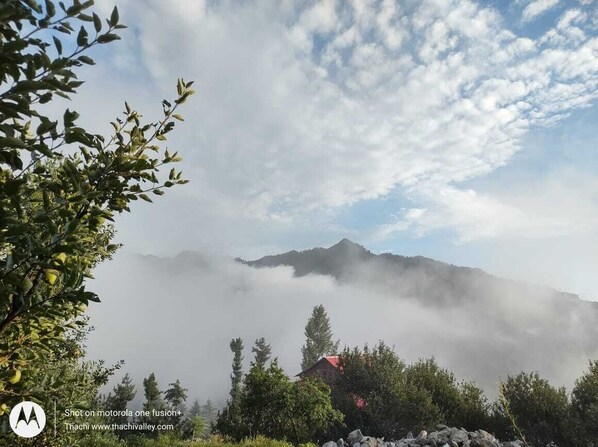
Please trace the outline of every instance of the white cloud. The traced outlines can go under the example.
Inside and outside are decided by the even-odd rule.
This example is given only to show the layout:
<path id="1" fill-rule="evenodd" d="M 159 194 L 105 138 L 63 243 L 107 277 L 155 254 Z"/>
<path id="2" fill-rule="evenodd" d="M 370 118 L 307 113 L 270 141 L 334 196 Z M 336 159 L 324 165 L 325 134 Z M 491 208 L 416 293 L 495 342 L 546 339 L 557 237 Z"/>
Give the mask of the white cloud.
<path id="1" fill-rule="evenodd" d="M 559 0 L 534 0 L 527 5 L 524 9 L 522 13 L 522 19 L 525 21 L 530 21 L 534 19 L 538 16 L 555 7 L 559 2 Z"/>
<path id="2" fill-rule="evenodd" d="M 435 1 L 407 8 L 392 2 L 292 2 L 202 3 L 187 9 L 156 0 L 143 3 L 125 2 L 121 16 L 133 28 L 127 37 L 138 42 L 120 51 L 139 64 L 137 69 L 153 80 L 160 97 L 180 74 L 197 82 L 198 93 L 186 109 L 187 123 L 179 129 L 175 142 L 184 149 L 187 171 L 191 173 L 194 202 L 199 214 L 207 212 L 238 221 L 289 222 L 303 223 L 305 217 L 330 213 L 364 200 L 379 198 L 398 191 L 424 202 L 427 210 L 421 230 L 439 227 L 435 222 L 452 224 L 463 240 L 502 234 L 485 217 L 500 214 L 513 220 L 509 228 L 519 229 L 534 216 L 487 194 L 460 189 L 461 182 L 487 174 L 508 163 L 521 148 L 521 138 L 534 126 L 552 126 L 575 109 L 591 105 L 598 95 L 598 39 L 592 36 L 593 23 L 587 13 L 573 9 L 566 12 L 540 39 L 520 37 L 507 29 L 499 12 L 467 0 Z M 463 216 L 457 219 L 443 219 L 446 213 Z"/>

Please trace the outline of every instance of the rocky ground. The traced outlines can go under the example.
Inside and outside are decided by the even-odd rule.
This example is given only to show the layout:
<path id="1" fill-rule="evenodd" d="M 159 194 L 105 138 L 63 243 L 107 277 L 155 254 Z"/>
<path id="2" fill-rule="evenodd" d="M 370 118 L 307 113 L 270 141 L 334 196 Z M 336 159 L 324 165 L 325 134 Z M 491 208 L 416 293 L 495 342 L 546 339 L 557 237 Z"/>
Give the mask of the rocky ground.
<path id="1" fill-rule="evenodd" d="M 422 446 L 443 447 L 522 447 L 526 445 L 521 441 L 501 442 L 489 433 L 483 430 L 478 430 L 471 432 L 461 428 L 450 427 L 443 425 L 438 425 L 435 431 L 429 432 L 423 431 L 414 437 L 410 432 L 405 438 L 394 441 L 386 441 L 382 439 L 363 435 L 360 430 L 354 430 L 348 436 L 346 441 L 340 438 L 337 442 L 331 441 L 326 443 L 321 447 L 418 447 Z M 553 444 L 546 447 L 556 447 Z"/>

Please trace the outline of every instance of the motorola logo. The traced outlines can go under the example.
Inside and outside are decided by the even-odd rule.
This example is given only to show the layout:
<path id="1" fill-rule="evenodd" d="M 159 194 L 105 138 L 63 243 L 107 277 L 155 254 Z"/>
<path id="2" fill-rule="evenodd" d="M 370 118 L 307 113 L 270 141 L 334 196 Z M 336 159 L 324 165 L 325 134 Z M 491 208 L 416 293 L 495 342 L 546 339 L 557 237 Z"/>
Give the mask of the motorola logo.
<path id="1" fill-rule="evenodd" d="M 44 410 L 36 403 L 28 401 L 24 401 L 16 405 L 11 411 L 9 417 L 9 421 L 11 428 L 19 437 L 30 438 L 37 436 L 44 429 L 46 422 L 46 416 Z"/>

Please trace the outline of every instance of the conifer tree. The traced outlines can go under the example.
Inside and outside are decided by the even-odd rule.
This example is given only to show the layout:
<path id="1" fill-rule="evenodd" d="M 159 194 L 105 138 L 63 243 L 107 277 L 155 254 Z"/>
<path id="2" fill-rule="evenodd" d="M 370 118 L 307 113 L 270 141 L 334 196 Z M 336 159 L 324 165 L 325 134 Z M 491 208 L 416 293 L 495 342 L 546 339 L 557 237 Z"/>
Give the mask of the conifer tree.
<path id="1" fill-rule="evenodd" d="M 328 315 L 323 305 L 319 305 L 314 307 L 310 317 L 305 328 L 306 343 L 302 348 L 302 357 L 301 368 L 304 369 L 310 366 L 323 356 L 328 355 L 336 354 L 339 346 L 339 341 L 333 342 L 333 336 Z"/>
<path id="2" fill-rule="evenodd" d="M 202 407 L 198 399 L 195 399 L 188 413 L 189 418 L 192 419 L 195 417 L 203 415 L 202 414 Z"/>
<path id="3" fill-rule="evenodd" d="M 163 393 L 160 390 L 154 373 L 151 373 L 143 382 L 145 401 L 143 405 L 143 410 L 151 412 L 148 416 L 142 417 L 141 421 L 150 424 L 160 424 L 164 423 L 164 418 L 153 414 L 152 411 L 155 410 L 159 411 L 164 410 L 166 406 L 162 396 Z M 153 437 L 157 436 L 157 433 L 147 433 L 147 435 Z"/>
<path id="4" fill-rule="evenodd" d="M 121 379 L 123 380 L 113 388 L 113 393 L 111 393 L 107 396 L 105 405 L 108 411 L 109 410 L 121 412 L 127 409 L 128 403 L 133 400 L 136 394 L 135 387 L 128 373 Z M 122 415 L 112 416 L 110 421 L 113 423 L 122 424 L 127 422 L 127 417 Z"/>
<path id="5" fill-rule="evenodd" d="M 259 367 L 264 368 L 267 362 L 271 356 L 271 348 L 270 344 L 266 344 L 265 338 L 261 337 L 255 341 L 255 345 L 252 349 L 252 352 L 256 355 L 253 364 Z"/>
<path id="6" fill-rule="evenodd" d="M 201 408 L 201 414 L 200 412 L 201 417 L 209 423 L 213 423 L 216 419 L 217 415 L 217 411 L 212 402 L 209 398 L 206 403 Z"/>
<path id="7" fill-rule="evenodd" d="M 242 375 L 243 377 L 242 366 L 243 357 L 242 353 L 244 348 L 243 343 L 241 338 L 236 338 L 231 341 L 230 348 L 233 353 L 233 358 L 231 380 L 231 389 L 230 393 L 231 399 L 231 406 L 235 407 L 238 403 L 240 397 L 242 382 Z"/>

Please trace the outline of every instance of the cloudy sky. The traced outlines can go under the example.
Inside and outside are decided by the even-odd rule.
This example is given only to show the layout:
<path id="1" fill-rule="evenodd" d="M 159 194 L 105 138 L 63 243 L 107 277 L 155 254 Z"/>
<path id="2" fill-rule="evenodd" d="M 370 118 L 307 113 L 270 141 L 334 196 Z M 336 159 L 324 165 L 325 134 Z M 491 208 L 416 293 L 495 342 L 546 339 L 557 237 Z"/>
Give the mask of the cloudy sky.
<path id="1" fill-rule="evenodd" d="M 183 110 L 186 121 L 179 126 L 169 144 L 179 149 L 185 160 L 180 166 L 191 182 L 148 206 L 139 206 L 118 221 L 119 237 L 130 252 L 172 255 L 188 248 L 250 258 L 288 250 L 331 245 L 345 236 L 377 252 L 424 255 L 452 263 L 480 267 L 496 274 L 546 284 L 598 301 L 598 155 L 598 2 L 594 0 L 548 0 L 488 1 L 452 0 L 311 1 L 95 0 L 99 10 L 107 16 L 116 1 L 123 22 L 129 26 L 121 41 L 94 52 L 98 64 L 81 74 L 87 82 L 75 102 L 87 123 L 99 131 L 109 131 L 108 123 L 119 112 L 125 98 L 150 118 L 158 115 L 162 97 L 173 98 L 177 77 L 195 81 L 197 93 Z"/>

